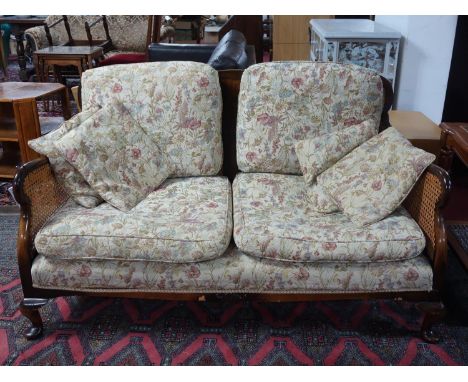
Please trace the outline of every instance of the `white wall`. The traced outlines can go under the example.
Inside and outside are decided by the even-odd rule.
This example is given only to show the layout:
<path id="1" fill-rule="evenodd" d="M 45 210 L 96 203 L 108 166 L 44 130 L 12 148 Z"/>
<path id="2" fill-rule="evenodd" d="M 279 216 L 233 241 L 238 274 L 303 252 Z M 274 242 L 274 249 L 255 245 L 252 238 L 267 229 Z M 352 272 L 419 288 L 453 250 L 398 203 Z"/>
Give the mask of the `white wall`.
<path id="1" fill-rule="evenodd" d="M 457 22 L 457 16 L 376 16 L 375 21 L 399 31 L 402 35 L 399 58 L 395 96 L 394 109 L 420 111 L 437 124 L 441 122 L 450 67 L 456 26 Z"/>

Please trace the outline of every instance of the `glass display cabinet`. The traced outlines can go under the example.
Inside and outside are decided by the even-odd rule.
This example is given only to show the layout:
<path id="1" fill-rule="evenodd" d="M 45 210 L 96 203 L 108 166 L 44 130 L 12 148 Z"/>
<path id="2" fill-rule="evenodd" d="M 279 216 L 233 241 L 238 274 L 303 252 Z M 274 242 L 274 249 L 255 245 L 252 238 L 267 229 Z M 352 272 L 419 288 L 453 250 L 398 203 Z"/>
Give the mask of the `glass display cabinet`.
<path id="1" fill-rule="evenodd" d="M 397 69 L 398 55 L 401 34 L 393 29 L 366 19 L 310 19 L 310 40 L 311 44 L 310 57 L 311 61 L 349 63 L 359 65 L 376 71 L 390 81 L 394 87 Z"/>

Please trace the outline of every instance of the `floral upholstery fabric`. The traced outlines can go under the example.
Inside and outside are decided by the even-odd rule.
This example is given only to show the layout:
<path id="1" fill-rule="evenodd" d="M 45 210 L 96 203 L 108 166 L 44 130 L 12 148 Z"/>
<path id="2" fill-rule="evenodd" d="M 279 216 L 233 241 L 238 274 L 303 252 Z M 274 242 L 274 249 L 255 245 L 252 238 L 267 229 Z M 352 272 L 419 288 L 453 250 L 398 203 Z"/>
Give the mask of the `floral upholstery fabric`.
<path id="1" fill-rule="evenodd" d="M 244 172 L 266 172 L 299 174 L 301 171 L 294 147 L 297 141 L 315 137 L 367 121 L 377 129 L 379 125 L 383 104 L 383 85 L 378 74 L 370 70 L 354 65 L 346 65 L 330 63 L 296 62 L 273 62 L 254 65 L 246 69 L 243 74 L 240 87 L 237 126 L 237 162 L 240 170 Z"/>
<path id="2" fill-rule="evenodd" d="M 316 183 L 312 183 L 314 184 L 308 186 L 307 193 L 308 199 L 310 204 L 309 208 L 313 211 L 324 214 L 339 212 L 339 208 L 333 200 L 324 190 L 321 186 Z"/>
<path id="3" fill-rule="evenodd" d="M 393 212 L 403 201 L 428 165 L 434 161 L 435 156 L 415 147 L 394 128 L 390 127 L 357 148 L 329 169 L 318 176 L 317 181 L 332 198 L 341 210 L 358 226 L 364 226 L 379 221 Z"/>
<path id="4" fill-rule="evenodd" d="M 370 262 L 375 263 L 408 259 L 418 256 L 425 248 L 425 237 L 417 224 L 402 207 L 397 209 L 392 215 L 377 223 L 364 228 L 359 228 L 343 213 L 323 214 L 315 212 L 307 196 L 308 187 L 300 176 L 275 174 L 240 173 L 235 179 L 233 185 L 234 241 L 239 249 L 248 255 L 285 261 L 312 262 L 334 261 L 339 262 Z"/>
<path id="5" fill-rule="evenodd" d="M 63 123 L 59 128 L 41 137 L 29 141 L 28 145 L 39 154 L 47 156 L 54 172 L 55 176 L 58 181 L 72 198 L 79 204 L 85 207 L 90 208 L 95 207 L 103 201 L 97 192 L 93 190 L 80 173 L 73 166 L 69 164 L 55 145 L 56 141 L 88 119 L 98 111 L 97 107 L 84 112 L 79 113 Z"/>
<path id="6" fill-rule="evenodd" d="M 409 260 L 386 263 L 313 263 L 281 262 L 255 258 L 242 253 L 232 245 L 224 255 L 216 259 L 199 263 L 169 264 L 154 262 L 141 262 L 82 259 L 65 260 L 60 257 L 51 258 L 39 255 L 34 261 L 32 268 L 32 280 L 35 287 L 49 289 L 112 291 L 124 290 L 163 292 L 259 293 L 263 292 L 284 293 L 311 293 L 315 292 L 330 293 L 409 291 L 432 291 L 432 269 L 426 256 L 419 256 Z"/>
<path id="7" fill-rule="evenodd" d="M 106 201 L 113 206 L 123 211 L 128 211 L 134 207 L 159 186 L 172 172 L 172 164 L 167 160 L 164 152 L 148 136 L 131 116 L 126 108 L 121 103 L 113 103 L 104 107 L 94 114 L 80 125 L 60 138 L 55 144 L 67 161 L 77 169 L 96 192 Z"/>
<path id="8" fill-rule="evenodd" d="M 318 175 L 330 167 L 352 150 L 369 139 L 377 133 L 376 125 L 368 121 L 364 121 L 363 123 L 345 128 L 339 131 L 321 135 L 317 137 L 297 142 L 295 146 L 295 150 L 306 183 L 311 184 L 315 181 Z"/>
<path id="9" fill-rule="evenodd" d="M 106 16 L 109 29 L 109 33 L 116 50 L 126 51 L 145 52 L 147 47 L 148 20 L 148 16 L 144 15 L 110 15 Z M 68 19 L 72 36 L 76 40 L 83 40 L 87 41 L 87 37 L 85 27 L 85 22 L 91 23 L 95 21 L 98 16 L 88 15 L 69 15 Z M 48 43 L 45 32 L 44 27 L 39 26 L 25 30 L 25 36 L 33 43 L 33 50 L 40 49 L 48 46 Z M 54 45 L 62 44 L 68 41 L 68 37 L 63 22 L 55 27 L 51 28 L 51 34 Z M 106 36 L 102 23 L 98 23 L 91 31 L 94 40 L 104 40 Z M 49 25 L 61 18 L 61 15 L 51 15 L 46 18 L 46 23 Z"/>
<path id="10" fill-rule="evenodd" d="M 102 106 L 117 101 L 128 107 L 130 113 L 143 129 L 166 153 L 174 165 L 173 177 L 207 175 L 216 175 L 221 169 L 223 157 L 221 133 L 221 111 L 222 105 L 221 92 L 217 72 L 206 64 L 191 62 L 155 62 L 148 63 L 108 66 L 86 71 L 82 77 L 82 93 L 83 111 L 100 104 Z"/>
<path id="11" fill-rule="evenodd" d="M 226 177 L 194 177 L 170 179 L 129 212 L 124 213 L 105 203 L 93 209 L 85 209 L 69 201 L 51 217 L 41 229 L 34 240 L 37 252 L 50 259 L 93 260 L 127 260 L 131 262 L 147 261 L 183 263 L 201 261 L 215 258 L 223 254 L 229 244 L 232 233 L 231 185 Z"/>

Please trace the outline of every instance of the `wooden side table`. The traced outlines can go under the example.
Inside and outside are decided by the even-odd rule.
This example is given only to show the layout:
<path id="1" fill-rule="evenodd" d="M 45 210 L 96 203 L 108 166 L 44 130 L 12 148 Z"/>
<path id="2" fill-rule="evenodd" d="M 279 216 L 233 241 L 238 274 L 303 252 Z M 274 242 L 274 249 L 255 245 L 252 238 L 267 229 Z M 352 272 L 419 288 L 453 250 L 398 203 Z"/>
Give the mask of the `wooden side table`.
<path id="1" fill-rule="evenodd" d="M 458 179 L 454 179 L 454 185 L 459 188 L 453 188 L 450 202 L 463 219 L 454 220 L 450 219 L 446 221 L 447 227 L 447 236 L 449 244 L 456 253 L 463 264 L 466 270 L 468 270 L 468 215 L 466 214 L 468 199 L 466 192 L 466 180 L 468 176 L 468 172 L 462 172 L 462 183 L 456 174 L 452 174 Z M 441 150 L 439 158 L 439 165 L 449 172 L 452 170 L 452 163 L 455 154 L 458 157 L 465 167 L 468 167 L 468 123 L 441 123 L 442 132 L 441 139 Z"/>
<path id="2" fill-rule="evenodd" d="M 389 113 L 390 124 L 395 128 L 416 147 L 420 148 L 437 156 L 440 151 L 440 141 L 441 131 L 440 127 L 423 114 L 424 113 L 413 111 L 391 110 Z"/>
<path id="3" fill-rule="evenodd" d="M 450 171 L 454 154 L 462 161 L 464 165 L 468 167 L 468 123 L 442 123 L 441 126 L 442 131 L 441 138 L 441 151 L 439 161 L 439 165 L 448 171 Z"/>
<path id="4" fill-rule="evenodd" d="M 36 74 L 40 82 L 48 82 L 49 67 L 54 67 L 54 73 L 59 76 L 59 80 L 61 83 L 60 73 L 55 73 L 55 66 L 75 66 L 78 70 L 80 76 L 81 78 L 82 72 L 93 67 L 93 61 L 100 59 L 103 55 L 103 48 L 96 46 L 53 46 L 38 50 L 33 53 L 35 58 L 36 68 Z"/>
<path id="5" fill-rule="evenodd" d="M 65 120 L 70 119 L 70 109 L 67 89 L 64 85 L 55 83 L 0 82 L 0 141 L 2 148 L 0 152 L 0 178 L 6 179 L 10 179 L 14 178 L 18 165 L 41 156 L 28 147 L 27 141 L 41 136 L 41 128 L 50 130 L 56 127 Z M 60 118 L 54 121 L 53 126 L 45 126 L 44 120 L 39 117 L 36 103 L 38 99 L 51 96 L 56 94 L 60 95 L 63 108 L 63 120 Z"/>

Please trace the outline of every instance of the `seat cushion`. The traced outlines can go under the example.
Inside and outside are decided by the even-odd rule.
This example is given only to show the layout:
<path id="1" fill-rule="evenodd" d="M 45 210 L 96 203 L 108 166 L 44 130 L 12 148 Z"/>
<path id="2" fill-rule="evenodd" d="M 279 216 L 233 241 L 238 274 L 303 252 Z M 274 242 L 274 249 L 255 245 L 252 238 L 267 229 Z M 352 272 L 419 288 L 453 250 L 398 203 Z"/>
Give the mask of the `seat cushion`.
<path id="1" fill-rule="evenodd" d="M 343 213 L 321 214 L 316 212 L 307 194 L 308 187 L 301 176 L 276 174 L 242 173 L 237 176 L 233 184 L 234 236 L 235 243 L 244 252 L 250 255 L 278 260 L 304 262 L 330 261 L 341 262 L 382 262 L 408 259 L 418 256 L 425 247 L 425 238 L 420 228 L 404 209 L 400 207 L 386 219 L 363 228 L 356 227 L 352 221 Z"/>
<path id="2" fill-rule="evenodd" d="M 132 291 L 155 292 L 204 293 L 276 293 L 280 294 L 297 293 L 338 293 L 410 291 L 428 291 L 432 289 L 433 275 L 430 262 L 426 256 L 422 255 L 412 259 L 387 263 L 312 263 L 282 262 L 257 258 L 244 254 L 237 248 L 230 246 L 223 256 L 212 260 L 197 263 L 173 264 L 143 261 L 139 262 L 109 260 L 101 261 L 89 259 L 64 260 L 58 257 L 52 258 L 40 255 L 35 258 L 31 272 L 34 287 L 48 289 L 60 289 L 76 291 Z"/>
<path id="3" fill-rule="evenodd" d="M 230 241 L 232 230 L 231 188 L 228 179 L 223 177 L 195 177 L 171 179 L 167 180 L 155 191 L 128 213 L 122 212 L 105 203 L 93 209 L 85 209 L 70 200 L 48 220 L 36 236 L 35 245 L 38 253 L 50 258 L 71 259 L 104 259 L 138 261 L 172 262 L 177 263 L 200 261 L 216 258 L 224 252 Z"/>

